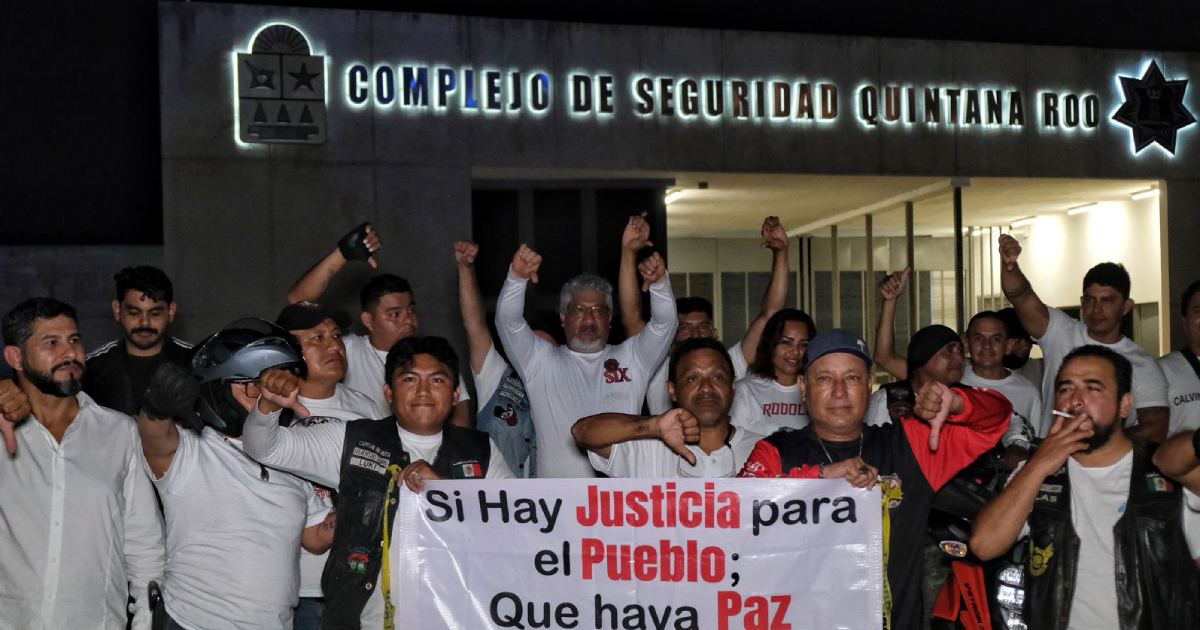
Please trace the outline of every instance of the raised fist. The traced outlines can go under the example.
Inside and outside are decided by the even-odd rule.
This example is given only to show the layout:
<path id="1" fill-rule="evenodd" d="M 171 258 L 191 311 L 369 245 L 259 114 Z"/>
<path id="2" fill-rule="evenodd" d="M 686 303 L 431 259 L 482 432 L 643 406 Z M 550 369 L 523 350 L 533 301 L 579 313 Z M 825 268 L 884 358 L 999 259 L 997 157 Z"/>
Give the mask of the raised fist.
<path id="1" fill-rule="evenodd" d="M 298 417 L 307 418 L 311 413 L 298 401 L 299 389 L 299 377 L 288 371 L 277 369 L 268 369 L 260 376 L 261 395 L 259 406 L 261 413 L 272 413 L 282 408 L 292 409 Z M 268 404 L 264 405 L 265 400 Z"/>
<path id="2" fill-rule="evenodd" d="M 651 285 L 663 281 L 666 276 L 666 269 L 665 264 L 661 256 L 657 251 L 646 258 L 638 265 L 638 269 L 643 278 L 642 291 L 648 291 Z"/>
<path id="3" fill-rule="evenodd" d="M 654 244 L 649 239 L 650 227 L 644 215 L 638 216 L 631 216 L 624 230 L 622 238 L 622 247 L 635 252 Z"/>
<path id="4" fill-rule="evenodd" d="M 1014 270 L 1022 248 L 1018 240 L 1010 235 L 1004 234 L 998 238 L 1000 258 L 1005 270 L 1010 272 Z"/>
<path id="5" fill-rule="evenodd" d="M 142 408 L 147 417 L 153 420 L 163 420 L 174 419 L 193 429 L 198 431 L 203 429 L 204 424 L 195 411 L 195 404 L 200 392 L 200 385 L 192 376 L 175 364 L 165 361 L 157 367 L 143 398 Z"/>
<path id="6" fill-rule="evenodd" d="M 512 267 L 513 275 L 521 279 L 531 279 L 534 284 L 538 282 L 538 272 L 543 257 L 523 243 L 513 258 Z"/>
<path id="7" fill-rule="evenodd" d="M 770 249 L 775 252 L 786 250 L 789 245 L 788 236 L 777 216 L 768 216 L 764 221 L 762 227 L 762 247 Z"/>
<path id="8" fill-rule="evenodd" d="M 455 258 L 458 265 L 465 267 L 473 265 L 477 256 L 479 249 L 478 245 L 469 241 L 456 241 L 454 244 L 455 254 Z"/>
<path id="9" fill-rule="evenodd" d="M 338 249 L 346 261 L 357 260 L 366 260 L 374 269 L 379 266 L 373 258 L 373 253 L 379 250 L 382 245 L 378 235 L 370 222 L 364 222 L 346 234 L 338 243 Z"/>

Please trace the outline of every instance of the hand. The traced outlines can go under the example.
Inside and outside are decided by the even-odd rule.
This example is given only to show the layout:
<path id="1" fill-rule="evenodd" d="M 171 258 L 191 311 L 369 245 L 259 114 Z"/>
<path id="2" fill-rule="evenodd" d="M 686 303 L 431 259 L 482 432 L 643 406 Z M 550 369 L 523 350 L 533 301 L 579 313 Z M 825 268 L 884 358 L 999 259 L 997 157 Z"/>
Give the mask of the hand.
<path id="1" fill-rule="evenodd" d="M 523 243 L 513 258 L 512 267 L 513 275 L 521 279 L 530 279 L 535 285 L 538 281 L 538 272 L 543 257 Z"/>
<path id="2" fill-rule="evenodd" d="M 469 241 L 458 241 L 454 243 L 456 263 L 461 267 L 468 267 L 473 265 L 477 256 L 479 249 L 478 245 Z"/>
<path id="3" fill-rule="evenodd" d="M 863 459 L 855 457 L 833 464 L 824 465 L 824 479 L 844 479 L 855 487 L 868 489 L 872 489 L 876 485 L 878 477 L 878 470 L 866 463 Z"/>
<path id="4" fill-rule="evenodd" d="M 414 493 L 421 493 L 424 489 L 424 481 L 432 479 L 433 480 L 442 479 L 431 467 L 429 463 L 424 460 L 418 460 L 405 467 L 400 473 L 400 477 L 404 484 Z"/>
<path id="5" fill-rule="evenodd" d="M 377 263 L 373 258 L 372 254 L 380 249 L 382 245 L 378 235 L 374 229 L 372 223 L 364 222 L 346 234 L 338 243 L 338 248 L 345 260 L 365 260 L 374 268 L 378 267 Z"/>
<path id="6" fill-rule="evenodd" d="M 1018 240 L 1010 235 L 1004 234 L 998 238 L 1000 258 L 1005 270 L 1010 272 L 1014 270 L 1017 264 L 1018 257 L 1023 250 Z"/>
<path id="7" fill-rule="evenodd" d="M 646 258 L 638 265 L 638 269 L 643 278 L 642 292 L 648 291 L 651 285 L 661 282 L 666 276 L 666 268 L 661 256 L 659 253 L 655 252 Z"/>
<path id="8" fill-rule="evenodd" d="M 761 247 L 770 249 L 775 252 L 786 251 L 789 245 L 789 239 L 777 216 L 768 216 L 764 221 L 762 227 L 762 243 Z"/>
<path id="9" fill-rule="evenodd" d="M 687 410 L 680 408 L 675 408 L 655 418 L 660 438 L 669 448 L 694 466 L 696 462 L 696 456 L 686 447 L 687 443 L 695 443 L 699 441 L 700 433 L 697 419 Z"/>
<path id="10" fill-rule="evenodd" d="M 650 228 L 648 223 L 645 219 L 645 213 L 639 216 L 631 216 L 624 230 L 622 238 L 622 247 L 631 251 L 636 252 L 654 244 L 649 240 Z"/>
<path id="11" fill-rule="evenodd" d="M 1088 441 L 1094 434 L 1094 422 L 1086 416 L 1077 416 L 1070 419 L 1055 415 L 1055 420 L 1046 438 L 1027 462 L 1026 467 L 1036 471 L 1044 478 L 1056 473 L 1074 453 L 1087 449 L 1089 445 Z"/>
<path id="12" fill-rule="evenodd" d="M 261 394 L 258 405 L 259 411 L 264 414 L 270 414 L 282 408 L 292 409 L 299 418 L 307 418 L 310 414 L 306 407 L 298 402 L 299 386 L 299 377 L 287 371 L 273 368 L 264 371 L 260 378 Z"/>
<path id="13" fill-rule="evenodd" d="M 15 425 L 25 420 L 31 414 L 31 406 L 27 396 L 12 380 L 0 380 L 0 434 L 3 434 L 7 452 L 11 455 L 15 456 L 17 452 L 17 444 L 14 432 Z"/>
<path id="14" fill-rule="evenodd" d="M 950 415 L 962 413 L 965 409 L 965 405 L 960 395 L 947 386 L 937 382 L 930 382 L 923 386 L 918 394 L 914 414 L 929 424 L 931 428 L 929 439 L 929 447 L 931 451 L 937 451 L 939 443 L 940 431 Z"/>
<path id="15" fill-rule="evenodd" d="M 142 409 L 148 419 L 155 420 L 177 419 L 195 430 L 201 430 L 204 424 L 194 409 L 200 394 L 200 385 L 192 376 L 177 365 L 169 362 L 164 362 L 158 366 L 144 395 Z"/>
<path id="16" fill-rule="evenodd" d="M 883 279 L 878 287 L 881 295 L 885 301 L 891 301 L 896 300 L 906 287 L 911 270 L 911 267 L 906 267 L 901 271 L 890 274 Z"/>

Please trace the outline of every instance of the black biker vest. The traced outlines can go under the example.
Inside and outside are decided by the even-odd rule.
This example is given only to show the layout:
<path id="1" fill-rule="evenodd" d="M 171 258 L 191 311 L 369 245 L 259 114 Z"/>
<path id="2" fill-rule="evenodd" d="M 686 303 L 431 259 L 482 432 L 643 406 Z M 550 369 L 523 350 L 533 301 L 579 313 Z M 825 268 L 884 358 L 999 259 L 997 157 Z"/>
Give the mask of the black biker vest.
<path id="1" fill-rule="evenodd" d="M 1154 445 L 1135 440 L 1127 507 L 1113 528 L 1117 610 L 1121 630 L 1162 630 L 1174 628 L 1193 630 L 1200 627 L 1200 570 L 1189 552 L 1182 525 L 1182 496 L 1178 484 L 1164 477 L 1151 463 Z M 1035 500 L 1033 509 L 1028 519 L 1030 552 L 1025 571 L 1024 618 L 1031 630 L 1065 630 L 1069 624 L 1069 615 L 1076 585 L 1080 542 L 1071 520 L 1071 501 L 1068 468 L 1065 464 L 1057 473 L 1046 478 Z"/>
<path id="2" fill-rule="evenodd" d="M 386 471 L 391 464 L 402 468 L 411 462 L 399 438 L 395 417 L 380 420 L 358 420 L 347 423 L 340 470 L 337 504 L 337 527 L 322 576 L 325 605 L 322 630 L 359 630 L 362 611 L 377 587 L 382 553 L 384 505 L 391 474 Z M 446 424 L 443 429 L 443 439 L 431 468 L 444 479 L 482 478 L 486 475 L 491 450 L 488 436 L 481 432 Z M 387 517 L 394 522 L 397 499 L 394 491 Z"/>

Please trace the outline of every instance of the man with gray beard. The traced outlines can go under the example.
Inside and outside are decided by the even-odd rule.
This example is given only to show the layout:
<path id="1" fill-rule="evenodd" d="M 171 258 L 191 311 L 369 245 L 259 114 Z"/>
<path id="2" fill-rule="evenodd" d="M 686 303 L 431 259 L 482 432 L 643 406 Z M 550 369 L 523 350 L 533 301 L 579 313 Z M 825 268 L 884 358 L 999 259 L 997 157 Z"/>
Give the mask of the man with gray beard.
<path id="1" fill-rule="evenodd" d="M 651 320 L 641 332 L 618 345 L 608 344 L 612 313 L 612 285 L 598 276 L 586 273 L 566 282 L 560 293 L 559 312 L 567 343 L 558 347 L 538 337 L 526 322 L 523 314 L 527 281 L 537 282 L 542 257 L 523 244 L 515 256 L 497 302 L 496 325 L 502 342 L 516 371 L 524 382 L 531 405 L 537 443 L 539 477 L 591 477 L 595 474 L 586 454 L 576 444 L 570 429 L 579 418 L 603 412 L 639 414 L 652 373 L 668 352 L 677 324 L 675 304 L 663 259 L 655 252 L 639 265 L 644 290 L 650 291 Z"/>

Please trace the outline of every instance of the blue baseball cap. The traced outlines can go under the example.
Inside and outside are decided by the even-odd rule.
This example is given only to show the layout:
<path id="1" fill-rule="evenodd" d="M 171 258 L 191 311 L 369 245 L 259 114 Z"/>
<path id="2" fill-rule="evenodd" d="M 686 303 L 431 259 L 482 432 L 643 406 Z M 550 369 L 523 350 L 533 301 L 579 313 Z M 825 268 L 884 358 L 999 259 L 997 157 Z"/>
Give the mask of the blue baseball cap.
<path id="1" fill-rule="evenodd" d="M 830 329 L 816 335 L 810 342 L 807 349 L 805 360 L 806 369 L 823 356 L 835 353 L 847 353 L 859 357 L 867 364 L 867 369 L 871 368 L 873 361 L 865 341 L 855 334 L 842 329 Z"/>

